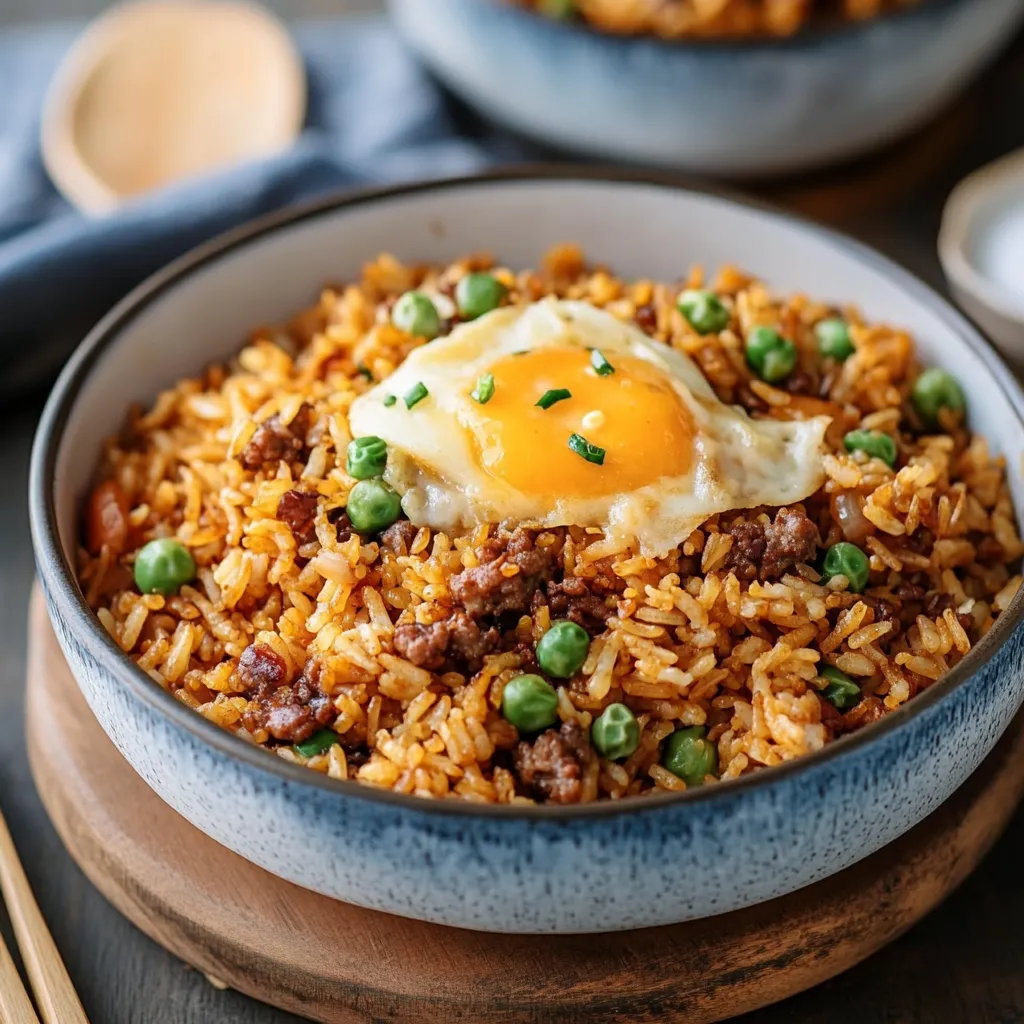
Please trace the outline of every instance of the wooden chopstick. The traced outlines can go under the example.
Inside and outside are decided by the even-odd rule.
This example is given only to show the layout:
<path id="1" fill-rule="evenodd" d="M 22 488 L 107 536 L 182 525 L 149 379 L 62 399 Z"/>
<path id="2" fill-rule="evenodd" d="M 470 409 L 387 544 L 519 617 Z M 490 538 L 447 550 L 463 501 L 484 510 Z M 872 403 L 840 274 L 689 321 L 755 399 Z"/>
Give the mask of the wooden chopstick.
<path id="1" fill-rule="evenodd" d="M 38 1018 L 23 984 L 17 968 L 5 943 L 0 938 L 0 1020 L 7 1024 L 40 1024 Z"/>
<path id="2" fill-rule="evenodd" d="M 41 1017 L 45 1024 L 90 1024 L 29 885 L 5 820 L 0 812 L 0 886 Z M 37 1024 L 38 1019 L 28 1006 L 29 1016 L 10 1018 L 12 1022 Z M 9 953 L 4 949 L 14 977 L 19 978 Z M 6 989 L 10 987 L 5 977 L 0 979 Z"/>

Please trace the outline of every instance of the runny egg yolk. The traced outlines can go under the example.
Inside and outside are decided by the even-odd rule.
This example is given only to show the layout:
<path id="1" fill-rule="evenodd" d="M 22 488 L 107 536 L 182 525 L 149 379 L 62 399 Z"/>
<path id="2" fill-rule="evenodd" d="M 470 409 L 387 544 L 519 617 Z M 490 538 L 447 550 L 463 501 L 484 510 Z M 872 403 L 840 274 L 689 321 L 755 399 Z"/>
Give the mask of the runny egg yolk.
<path id="1" fill-rule="evenodd" d="M 489 368 L 494 378 L 494 394 L 469 425 L 474 433 L 482 466 L 492 475 L 524 493 L 546 496 L 599 496 L 630 491 L 666 477 L 687 473 L 693 459 L 694 425 L 690 412 L 663 371 L 645 360 L 615 352 L 606 353 L 614 372 L 599 376 L 592 365 L 590 350 L 576 347 L 552 346 L 503 357 Z M 587 461 L 568 446 L 569 438 L 574 432 L 606 452 L 602 466 Z M 535 404 L 547 391 L 555 389 L 568 389 L 572 396 L 544 409 Z"/>

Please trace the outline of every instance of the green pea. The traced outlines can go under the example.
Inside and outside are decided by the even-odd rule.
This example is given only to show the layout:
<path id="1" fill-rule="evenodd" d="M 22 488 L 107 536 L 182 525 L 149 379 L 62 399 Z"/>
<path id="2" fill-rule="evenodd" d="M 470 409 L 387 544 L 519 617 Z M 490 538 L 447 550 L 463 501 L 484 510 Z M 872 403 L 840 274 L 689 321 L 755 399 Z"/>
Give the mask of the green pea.
<path id="1" fill-rule="evenodd" d="M 700 335 L 704 335 L 721 331 L 728 325 L 730 318 L 729 311 L 715 294 L 706 290 L 691 290 L 681 292 L 677 300 L 677 308 L 688 322 Z"/>
<path id="2" fill-rule="evenodd" d="M 544 672 L 557 678 L 569 679 L 579 671 L 586 659 L 590 644 L 589 634 L 579 625 L 566 619 L 554 623 L 539 641 L 536 650 L 538 664 Z"/>
<path id="3" fill-rule="evenodd" d="M 178 539 L 162 538 L 148 542 L 137 554 L 134 566 L 135 583 L 143 594 L 174 595 L 181 586 L 193 580 L 196 575 L 196 564 L 189 550 Z"/>
<path id="4" fill-rule="evenodd" d="M 369 534 L 381 531 L 396 521 L 401 513 L 401 498 L 389 485 L 379 478 L 360 480 L 350 492 L 346 509 L 350 521 L 354 529 L 361 534 Z"/>
<path id="5" fill-rule="evenodd" d="M 322 754 L 329 750 L 331 746 L 338 742 L 338 735 L 331 729 L 322 729 L 315 732 L 306 740 L 294 744 L 294 749 L 307 758 Z"/>
<path id="6" fill-rule="evenodd" d="M 506 684 L 502 696 L 502 713 L 505 719 L 522 732 L 534 732 L 542 730 L 553 724 L 557 718 L 558 695 L 554 688 L 538 675 L 527 674 L 513 678 Z"/>
<path id="7" fill-rule="evenodd" d="M 860 548 L 850 542 L 839 542 L 828 549 L 824 557 L 822 574 L 825 582 L 838 575 L 844 575 L 849 582 L 849 590 L 858 593 L 863 592 L 868 582 L 870 567 L 868 558 Z"/>
<path id="8" fill-rule="evenodd" d="M 397 300 L 392 308 L 391 317 L 392 324 L 399 329 L 411 335 L 431 340 L 437 336 L 440 331 L 440 317 L 434 304 L 428 296 L 419 291 L 407 291 Z"/>
<path id="9" fill-rule="evenodd" d="M 507 293 L 507 288 L 499 280 L 489 273 L 469 273 L 457 282 L 455 292 L 455 301 L 460 314 L 465 321 L 475 319 L 491 311 L 499 306 Z"/>
<path id="10" fill-rule="evenodd" d="M 748 364 L 762 379 L 769 383 L 778 383 L 790 375 L 797 365 L 797 354 L 795 346 L 771 327 L 759 326 L 752 329 L 746 337 L 746 356 Z"/>
<path id="11" fill-rule="evenodd" d="M 818 674 L 829 682 L 821 692 L 822 696 L 840 711 L 846 711 L 853 707 L 861 701 L 862 695 L 859 685 L 843 672 L 831 665 L 823 665 Z"/>
<path id="12" fill-rule="evenodd" d="M 820 321 L 815 328 L 815 332 L 821 355 L 839 362 L 845 361 L 855 350 L 847 324 L 843 319 L 834 318 Z"/>
<path id="13" fill-rule="evenodd" d="M 855 430 L 847 433 L 844 437 L 844 444 L 847 450 L 851 452 L 859 450 L 865 452 L 868 456 L 880 459 L 892 468 L 895 464 L 897 456 L 897 449 L 895 441 L 888 435 L 883 433 L 864 430 Z"/>
<path id="14" fill-rule="evenodd" d="M 638 723 L 632 711 L 625 704 L 615 703 L 608 706 L 593 723 L 591 730 L 591 737 L 593 745 L 601 755 L 611 760 L 619 760 L 630 756 L 636 749 L 639 743 L 640 732 Z"/>
<path id="15" fill-rule="evenodd" d="M 347 447 L 346 460 L 346 468 L 349 475 L 359 480 L 380 476 L 386 467 L 387 457 L 387 447 L 384 440 L 375 436 L 366 436 L 352 440 Z"/>
<path id="16" fill-rule="evenodd" d="M 718 775 L 718 753 L 716 744 L 706 739 L 706 728 L 701 725 L 678 729 L 670 735 L 665 744 L 662 761 L 663 766 L 691 787 L 702 785 L 707 775 Z"/>
<path id="17" fill-rule="evenodd" d="M 953 412 L 963 412 L 966 403 L 964 394 L 960 386 L 953 376 L 941 368 L 932 368 L 923 372 L 915 382 L 912 392 L 913 403 L 925 424 L 930 427 L 939 426 L 939 411 L 945 407 Z"/>

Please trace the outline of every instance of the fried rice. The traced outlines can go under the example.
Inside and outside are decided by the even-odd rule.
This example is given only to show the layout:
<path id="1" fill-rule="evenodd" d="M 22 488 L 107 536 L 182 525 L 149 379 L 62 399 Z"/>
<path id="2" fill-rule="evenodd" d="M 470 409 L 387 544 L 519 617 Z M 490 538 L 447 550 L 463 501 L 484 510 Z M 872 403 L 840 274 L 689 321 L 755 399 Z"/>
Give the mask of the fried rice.
<path id="1" fill-rule="evenodd" d="M 679 281 L 622 280 L 568 244 L 548 252 L 540 269 L 516 272 L 478 254 L 445 266 L 406 266 L 386 254 L 366 265 L 360 280 L 327 289 L 288 325 L 258 330 L 230 365 L 215 365 L 161 393 L 148 410 L 132 409 L 121 433 L 107 442 L 84 515 L 78 574 L 88 601 L 111 636 L 153 680 L 198 714 L 275 755 L 331 776 L 418 796 L 496 802 L 551 800 L 567 803 L 684 790 L 687 784 L 662 765 L 664 742 L 679 727 L 700 725 L 717 748 L 718 766 L 705 780 L 736 778 L 810 753 L 895 711 L 955 667 L 1009 604 L 1022 581 L 1015 568 L 1023 552 L 1001 459 L 946 410 L 939 431 L 926 431 L 908 397 L 920 369 L 909 334 L 798 295 L 782 297 L 732 267 L 707 280 L 699 267 Z M 465 273 L 487 268 L 507 286 L 510 305 L 555 296 L 587 300 L 691 356 L 723 402 L 741 405 L 755 417 L 796 419 L 830 415 L 825 485 L 801 505 L 715 514 L 664 557 L 652 558 L 591 526 L 534 531 L 506 522 L 448 534 L 401 522 L 381 536 L 361 536 L 346 525 L 348 410 L 353 400 L 390 374 L 420 343 L 391 324 L 389 309 L 404 291 L 421 287 L 438 296 L 446 331 L 459 319 L 449 298 Z M 559 721 L 539 737 L 522 737 L 501 714 L 502 690 L 515 675 L 536 670 L 534 648 L 555 617 L 585 621 L 593 637 L 583 669 L 557 688 Z M 870 581 L 862 593 L 851 592 L 844 576 L 825 582 L 812 559 L 784 562 L 765 572 L 763 540 L 788 515 L 813 523 L 822 547 L 844 540 L 856 542 L 870 558 Z M 138 592 L 131 569 L 140 547 L 161 536 L 186 544 L 198 567 L 196 579 L 169 597 Z M 800 364 L 784 385 L 772 386 L 750 375 L 741 338 L 757 324 L 773 325 L 797 346 Z M 636 750 L 619 762 L 600 757 L 589 741 L 591 722 L 616 701 L 632 709 L 641 733 Z M 457 603 L 461 573 L 492 566 L 506 580 L 534 573 L 499 611 Z M 680 291 L 711 286 L 730 309 L 730 324 L 717 334 L 697 335 L 675 307 Z M 848 320 L 856 351 L 843 363 L 821 359 L 813 325 L 839 312 Z M 857 427 L 890 434 L 899 444 L 896 468 L 843 448 L 843 434 Z M 295 445 L 251 469 L 244 454 L 268 423 L 290 431 Z M 861 699 L 843 712 L 823 697 L 825 665 L 837 667 L 860 685 Z M 469 632 L 445 654 L 396 641 L 402 630 Z M 327 751 L 306 757 L 296 745 L 318 725 L 337 734 Z M 284 707 L 295 727 L 268 729 L 270 712 Z M 305 519 L 281 501 L 295 493 L 309 495 Z"/>
<path id="2" fill-rule="evenodd" d="M 811 24 L 836 20 L 865 21 L 888 12 L 917 5 L 921 0 L 516 0 L 548 16 L 563 18 L 577 16 L 600 31 L 626 35 L 653 35 L 667 39 L 775 36 L 790 36 Z"/>

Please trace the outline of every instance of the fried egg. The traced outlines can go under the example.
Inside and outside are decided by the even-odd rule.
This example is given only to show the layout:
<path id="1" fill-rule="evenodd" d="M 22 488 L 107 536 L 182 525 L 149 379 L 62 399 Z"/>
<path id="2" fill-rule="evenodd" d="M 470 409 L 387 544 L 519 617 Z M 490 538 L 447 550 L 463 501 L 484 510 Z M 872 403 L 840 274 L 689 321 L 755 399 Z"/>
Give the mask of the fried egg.
<path id="1" fill-rule="evenodd" d="M 635 539 L 644 553 L 658 557 L 676 546 L 711 515 L 728 510 L 791 504 L 809 496 L 824 483 L 824 436 L 829 417 L 790 422 L 752 419 L 740 408 L 723 405 L 690 357 L 648 337 L 641 329 L 587 303 L 549 298 L 530 305 L 499 308 L 412 352 L 391 376 L 355 401 L 349 412 L 353 436 L 377 435 L 388 443 L 386 479 L 402 496 L 402 507 L 413 524 L 446 530 L 505 520 L 539 528 L 569 525 L 598 528 L 625 541 Z"/>

